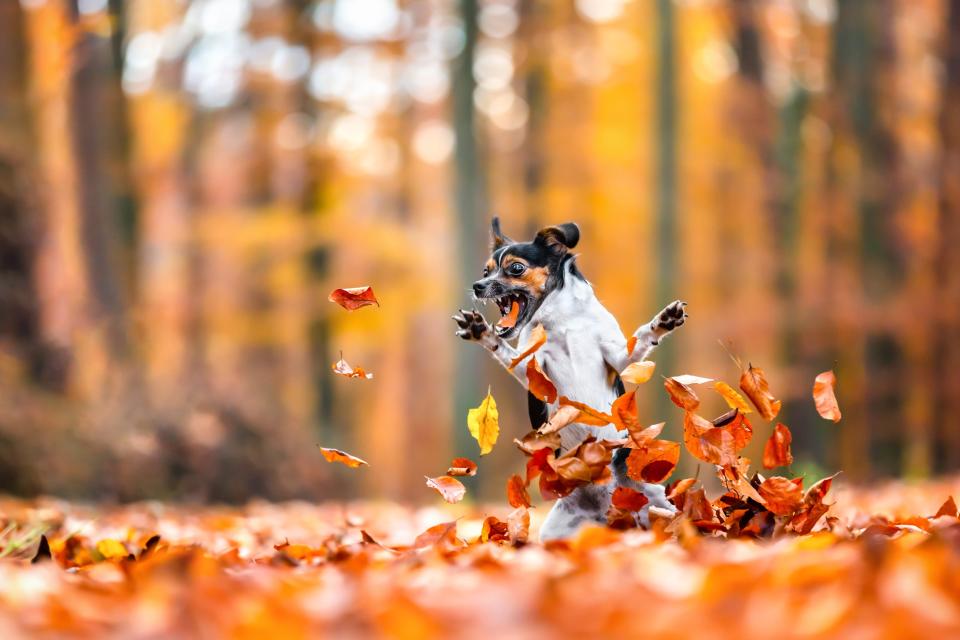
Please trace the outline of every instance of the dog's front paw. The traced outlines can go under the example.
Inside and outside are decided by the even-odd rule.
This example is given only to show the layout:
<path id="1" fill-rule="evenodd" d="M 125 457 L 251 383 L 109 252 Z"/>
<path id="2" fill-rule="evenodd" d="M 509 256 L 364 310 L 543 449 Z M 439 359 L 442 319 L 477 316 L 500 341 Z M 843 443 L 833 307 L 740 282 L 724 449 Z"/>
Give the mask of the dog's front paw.
<path id="1" fill-rule="evenodd" d="M 458 314 L 451 316 L 460 328 L 456 331 L 456 335 L 467 341 L 482 341 L 484 337 L 493 334 L 490 326 L 479 312 L 475 311 L 460 309 Z"/>
<path id="2" fill-rule="evenodd" d="M 687 303 L 679 300 L 669 303 L 660 313 L 659 312 L 651 323 L 651 326 L 657 335 L 664 335 L 683 325 L 688 315 L 686 312 Z"/>

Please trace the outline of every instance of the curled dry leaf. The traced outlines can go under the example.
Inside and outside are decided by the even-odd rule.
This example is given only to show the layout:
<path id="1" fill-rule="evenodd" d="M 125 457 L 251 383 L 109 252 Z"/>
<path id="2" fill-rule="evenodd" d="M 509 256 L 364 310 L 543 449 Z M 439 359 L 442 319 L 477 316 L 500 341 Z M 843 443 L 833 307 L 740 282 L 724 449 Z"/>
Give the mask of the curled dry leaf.
<path id="1" fill-rule="evenodd" d="M 575 407 L 568 405 L 560 406 L 550 419 L 543 425 L 539 431 L 540 435 L 545 435 L 558 432 L 565 427 L 577 421 L 580 415 L 580 410 Z"/>
<path id="2" fill-rule="evenodd" d="M 777 467 L 790 465 L 793 461 L 793 457 L 790 449 L 790 445 L 792 440 L 792 435 L 788 427 L 782 423 L 778 422 L 765 445 L 763 455 L 763 466 L 768 469 Z"/>
<path id="3" fill-rule="evenodd" d="M 540 349 L 547 342 L 547 335 L 543 326 L 539 324 L 532 329 L 529 341 L 517 357 L 511 361 L 508 371 L 511 371 L 526 358 Z"/>
<path id="4" fill-rule="evenodd" d="M 778 415 L 781 408 L 781 401 L 774 398 L 769 390 L 769 386 L 763 370 L 750 364 L 747 370 L 742 373 L 740 380 L 740 387 L 751 401 L 765 420 L 772 420 Z"/>
<path id="5" fill-rule="evenodd" d="M 624 370 L 620 372 L 620 377 L 623 382 L 639 385 L 645 383 L 651 379 L 655 369 L 655 362 L 647 360 L 642 361 L 629 364 Z"/>
<path id="6" fill-rule="evenodd" d="M 672 402 L 679 407 L 688 411 L 694 411 L 700 406 L 700 401 L 697 395 L 688 385 L 681 382 L 675 378 L 666 378 L 664 384 Z"/>
<path id="7" fill-rule="evenodd" d="M 527 455 L 533 455 L 538 451 L 544 449 L 552 451 L 560 447 L 561 443 L 561 439 L 559 435 L 555 433 L 539 433 L 535 431 L 530 431 L 521 439 L 514 439 L 514 443 L 521 451 Z"/>
<path id="8" fill-rule="evenodd" d="M 510 541 L 515 545 L 526 543 L 529 539 L 530 517 L 529 510 L 524 507 L 518 507 L 508 515 L 508 533 Z"/>
<path id="9" fill-rule="evenodd" d="M 688 385 L 703 384 L 713 382 L 713 379 L 689 374 L 683 374 L 676 376 L 672 376 L 673 379 L 684 385 Z"/>
<path id="10" fill-rule="evenodd" d="M 737 465 L 737 452 L 745 447 L 752 437 L 752 427 L 743 414 L 736 412 L 732 419 L 719 426 L 688 410 L 685 414 L 684 425 L 684 442 L 690 453 L 701 460 L 720 465 Z"/>
<path id="11" fill-rule="evenodd" d="M 960 513 L 954 500 L 953 496 L 949 496 L 940 507 L 934 516 L 934 518 L 946 516 L 957 518 Z"/>
<path id="12" fill-rule="evenodd" d="M 835 423 L 840 421 L 842 416 L 836 399 L 835 392 L 836 378 L 834 372 L 831 370 L 819 374 L 816 376 L 813 388 L 813 396 L 817 411 L 820 416 Z"/>
<path id="13" fill-rule="evenodd" d="M 627 459 L 627 476 L 638 482 L 659 483 L 667 479 L 673 472 L 679 460 L 680 450 L 679 443 L 663 440 L 649 440 L 641 447 L 632 449 Z"/>
<path id="14" fill-rule="evenodd" d="M 328 300 L 336 303 L 348 310 L 352 311 L 366 306 L 375 305 L 379 306 L 379 303 L 370 285 L 365 287 L 343 288 L 336 289 L 329 294 Z"/>
<path id="15" fill-rule="evenodd" d="M 518 319 L 520 308 L 518 303 L 515 300 L 511 305 L 509 312 L 500 319 L 496 324 L 499 328 L 511 328 L 515 326 Z"/>
<path id="16" fill-rule="evenodd" d="M 469 432 L 479 444 L 481 456 L 490 452 L 498 439 L 499 433 L 499 415 L 496 403 L 488 387 L 488 393 L 479 406 L 468 411 L 467 422 Z"/>
<path id="17" fill-rule="evenodd" d="M 713 388 L 722 396 L 724 400 L 731 409 L 736 409 L 745 414 L 752 412 L 752 408 L 740 394 L 728 384 L 722 381 L 716 381 Z"/>
<path id="18" fill-rule="evenodd" d="M 639 422 L 637 405 L 636 400 L 636 395 L 633 391 L 628 391 L 617 398 L 613 403 L 610 411 L 614 424 L 619 431 L 626 430 L 632 438 L 634 434 L 639 434 L 642 428 Z"/>
<path id="19" fill-rule="evenodd" d="M 532 358 L 527 363 L 526 373 L 528 384 L 528 389 L 532 395 L 549 404 L 554 403 L 557 399 L 557 390 L 555 386 L 552 382 L 541 369 L 536 359 Z"/>
<path id="20" fill-rule="evenodd" d="M 515 508 L 523 507 L 528 508 L 531 506 L 530 498 L 526 488 L 524 480 L 518 474 L 513 474 L 508 479 L 506 486 L 507 497 L 510 505 Z"/>
<path id="21" fill-rule="evenodd" d="M 329 462 L 337 462 L 352 468 L 356 468 L 362 466 L 368 466 L 367 462 L 361 459 L 351 455 L 341 450 L 333 448 L 318 447 L 324 458 Z"/>
<path id="22" fill-rule="evenodd" d="M 417 549 L 421 549 L 430 547 L 455 548 L 466 546 L 464 542 L 457 537 L 457 521 L 451 521 L 432 526 L 418 536 L 413 543 L 412 548 Z"/>
<path id="23" fill-rule="evenodd" d="M 339 360 L 331 366 L 333 372 L 339 375 L 350 378 L 358 378 L 373 379 L 373 373 L 367 373 L 362 367 L 352 367 L 343 359 L 342 354 Z"/>
<path id="24" fill-rule="evenodd" d="M 767 509 L 777 515 L 791 515 L 799 509 L 803 500 L 802 484 L 780 476 L 774 476 L 763 481 L 758 488 L 759 494 L 764 498 Z"/>
<path id="25" fill-rule="evenodd" d="M 649 502 L 648 498 L 641 492 L 625 486 L 620 486 L 615 489 L 611 497 L 611 502 L 615 507 L 624 511 L 639 511 Z"/>
<path id="26" fill-rule="evenodd" d="M 435 478 L 425 477 L 427 486 L 436 490 L 443 498 L 447 503 L 456 503 L 461 501 L 465 495 L 466 490 L 463 484 L 455 478 L 448 476 L 440 476 Z"/>
<path id="27" fill-rule="evenodd" d="M 452 476 L 475 476 L 478 468 L 477 464 L 468 458 L 458 457 L 452 461 L 447 471 L 447 475 Z"/>
<path id="28" fill-rule="evenodd" d="M 614 421 L 612 416 L 597 410 L 583 403 L 572 400 L 564 396 L 560 396 L 559 403 L 562 406 L 572 406 L 580 410 L 580 415 L 577 421 L 583 424 L 598 426 L 604 426 Z"/>
<path id="29" fill-rule="evenodd" d="M 489 516 L 483 520 L 479 542 L 499 542 L 509 540 L 509 527 L 508 523 L 504 522 L 493 516 Z"/>

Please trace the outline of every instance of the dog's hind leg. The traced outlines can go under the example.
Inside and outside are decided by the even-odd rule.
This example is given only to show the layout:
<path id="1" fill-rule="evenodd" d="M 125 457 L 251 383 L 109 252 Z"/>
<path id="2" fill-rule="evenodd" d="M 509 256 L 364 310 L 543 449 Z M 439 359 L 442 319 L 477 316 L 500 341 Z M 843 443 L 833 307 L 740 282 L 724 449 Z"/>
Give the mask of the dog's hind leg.
<path id="1" fill-rule="evenodd" d="M 610 505 L 611 487 L 607 485 L 585 485 L 576 489 L 568 495 L 556 501 L 541 526 L 539 535 L 541 542 L 568 538 L 586 524 L 606 524 L 606 513 Z"/>

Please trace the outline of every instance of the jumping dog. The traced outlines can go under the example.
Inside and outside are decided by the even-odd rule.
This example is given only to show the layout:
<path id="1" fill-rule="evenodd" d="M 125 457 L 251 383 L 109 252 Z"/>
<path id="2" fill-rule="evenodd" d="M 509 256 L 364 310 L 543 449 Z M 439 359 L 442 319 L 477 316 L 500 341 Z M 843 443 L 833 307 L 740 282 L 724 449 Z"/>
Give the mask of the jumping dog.
<path id="1" fill-rule="evenodd" d="M 461 310 L 453 317 L 459 327 L 457 335 L 465 340 L 481 343 L 505 369 L 519 353 L 508 341 L 517 338 L 520 345 L 527 344 L 531 330 L 540 323 L 549 337 L 545 345 L 532 355 L 557 388 L 558 394 L 605 412 L 625 390 L 618 374 L 630 364 L 645 359 L 666 335 L 686 322 L 685 302 L 676 301 L 668 305 L 648 323 L 635 330 L 636 345 L 629 355 L 626 340 L 613 315 L 599 302 L 592 287 L 579 270 L 573 250 L 581 237 L 578 226 L 572 222 L 541 229 L 532 242 L 514 242 L 502 234 L 497 217 L 493 218 L 491 254 L 484 267 L 483 277 L 472 285 L 473 295 L 479 301 L 494 301 L 504 317 L 516 315 L 514 323 L 500 321 L 492 327 L 477 310 Z M 584 485 L 556 502 L 541 527 L 541 540 L 566 538 L 587 522 L 605 523 L 612 493 L 617 486 L 628 486 L 644 493 L 650 501 L 638 514 L 639 523 L 647 527 L 650 506 L 675 512 L 661 485 L 634 482 L 626 473 L 626 450 L 621 449 L 613 455 L 611 483 Z M 602 427 L 574 424 L 561 430 L 561 451 L 578 446 L 589 434 L 603 440 L 626 437 L 612 425 Z M 528 402 L 531 424 L 535 430 L 544 424 L 553 408 L 528 392 Z M 525 361 L 510 371 L 526 389 Z"/>

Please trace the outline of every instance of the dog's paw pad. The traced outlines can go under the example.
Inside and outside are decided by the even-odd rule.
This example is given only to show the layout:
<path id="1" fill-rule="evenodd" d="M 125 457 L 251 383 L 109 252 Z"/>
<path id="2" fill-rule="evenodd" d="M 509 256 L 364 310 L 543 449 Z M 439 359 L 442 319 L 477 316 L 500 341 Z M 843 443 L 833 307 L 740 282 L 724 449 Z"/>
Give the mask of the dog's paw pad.
<path id="1" fill-rule="evenodd" d="M 677 300 L 668 305 L 657 315 L 655 323 L 657 328 L 662 331 L 671 331 L 683 325 L 688 315 L 686 311 L 687 302 Z"/>
<path id="2" fill-rule="evenodd" d="M 465 310 L 461 309 L 458 314 L 451 316 L 460 329 L 456 331 L 456 335 L 465 340 L 480 340 L 489 330 L 489 326 L 481 314 L 477 311 Z"/>

